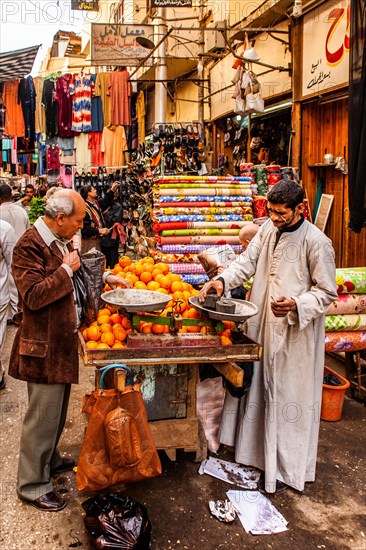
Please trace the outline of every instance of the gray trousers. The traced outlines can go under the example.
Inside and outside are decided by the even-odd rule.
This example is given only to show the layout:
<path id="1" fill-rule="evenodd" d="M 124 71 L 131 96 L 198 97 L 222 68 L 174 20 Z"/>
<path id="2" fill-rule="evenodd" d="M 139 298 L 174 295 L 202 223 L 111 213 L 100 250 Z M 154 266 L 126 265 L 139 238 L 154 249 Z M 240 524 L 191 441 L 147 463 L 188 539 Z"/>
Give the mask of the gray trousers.
<path id="1" fill-rule="evenodd" d="M 17 493 L 21 498 L 32 501 L 53 490 L 50 475 L 50 469 L 59 466 L 62 460 L 60 453 L 56 448 L 65 424 L 71 387 L 71 384 L 41 384 L 27 382 L 28 394 L 28 409 L 24 417 L 21 437 L 18 472 Z"/>

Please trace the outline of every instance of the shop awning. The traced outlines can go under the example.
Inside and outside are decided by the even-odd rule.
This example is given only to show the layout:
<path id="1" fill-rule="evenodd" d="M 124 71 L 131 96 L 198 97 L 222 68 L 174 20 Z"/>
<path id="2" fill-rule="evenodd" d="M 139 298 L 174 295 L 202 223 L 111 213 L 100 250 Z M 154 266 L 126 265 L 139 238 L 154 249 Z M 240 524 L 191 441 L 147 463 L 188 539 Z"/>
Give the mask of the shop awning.
<path id="1" fill-rule="evenodd" d="M 33 67 L 34 62 L 39 49 L 41 45 L 37 45 L 23 49 L 0 53 L 0 81 L 4 81 L 16 78 L 22 78 L 30 73 Z"/>

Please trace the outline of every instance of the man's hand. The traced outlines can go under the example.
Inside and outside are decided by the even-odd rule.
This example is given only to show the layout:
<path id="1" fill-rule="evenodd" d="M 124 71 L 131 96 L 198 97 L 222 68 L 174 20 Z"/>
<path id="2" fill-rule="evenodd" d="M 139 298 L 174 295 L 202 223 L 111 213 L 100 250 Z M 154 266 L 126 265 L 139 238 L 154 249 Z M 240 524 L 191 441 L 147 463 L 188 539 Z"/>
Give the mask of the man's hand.
<path id="1" fill-rule="evenodd" d="M 120 182 L 116 181 L 112 183 L 111 189 L 114 193 L 119 186 L 120 186 Z"/>
<path id="2" fill-rule="evenodd" d="M 288 299 L 284 296 L 280 296 L 276 301 L 272 301 L 270 304 L 273 314 L 277 317 L 284 317 L 291 311 L 297 311 L 297 306 L 295 300 L 291 299 Z"/>
<path id="3" fill-rule="evenodd" d="M 118 287 L 118 285 L 122 285 L 125 288 L 132 288 L 132 284 L 128 281 L 127 280 L 117 276 L 113 274 L 109 274 L 106 278 L 106 283 L 112 288 L 110 289 L 114 289 Z"/>
<path id="4" fill-rule="evenodd" d="M 63 257 L 63 263 L 69 266 L 72 270 L 74 272 L 78 270 L 80 266 L 80 258 L 76 249 Z"/>
<path id="5" fill-rule="evenodd" d="M 211 280 L 204 285 L 198 296 L 198 298 L 199 302 L 203 303 L 204 302 L 209 290 L 212 288 L 216 290 L 217 294 L 220 296 L 223 294 L 224 288 L 222 281 L 218 280 Z"/>
<path id="6" fill-rule="evenodd" d="M 100 228 L 99 231 L 99 235 L 102 236 L 107 235 L 110 231 L 110 229 L 106 228 Z"/>

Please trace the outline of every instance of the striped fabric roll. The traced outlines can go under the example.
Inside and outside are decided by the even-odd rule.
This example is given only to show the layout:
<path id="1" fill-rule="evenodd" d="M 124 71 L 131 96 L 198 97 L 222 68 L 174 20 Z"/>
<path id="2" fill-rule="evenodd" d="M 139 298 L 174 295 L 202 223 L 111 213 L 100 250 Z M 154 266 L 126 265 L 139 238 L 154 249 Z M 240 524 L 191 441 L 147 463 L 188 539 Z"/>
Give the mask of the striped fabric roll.
<path id="1" fill-rule="evenodd" d="M 237 229 L 237 230 L 251 222 L 241 220 L 237 222 L 228 221 L 214 222 L 205 221 L 201 222 L 197 221 L 180 222 L 156 223 L 153 224 L 153 228 L 154 232 L 167 231 L 165 230 L 191 229 Z"/>
<path id="2" fill-rule="evenodd" d="M 213 207 L 209 206 L 202 208 L 195 206 L 190 205 L 182 207 L 181 204 L 179 208 L 177 205 L 166 207 L 158 208 L 155 204 L 155 207 L 152 213 L 154 217 L 161 215 L 177 215 L 181 214 L 188 215 L 194 214 L 213 215 L 217 214 L 222 215 L 238 214 L 242 215 L 246 215 L 249 217 L 243 219 L 252 219 L 252 209 L 250 206 L 236 207 L 227 207 L 223 206 L 219 207 Z"/>
<path id="3" fill-rule="evenodd" d="M 160 224 L 165 223 L 170 223 L 193 222 L 224 222 L 228 221 L 235 222 L 243 222 L 243 218 L 240 214 L 228 215 L 196 215 L 180 215 L 160 216 L 156 219 L 156 223 Z M 155 221 L 154 217 L 152 221 Z"/>
<path id="4" fill-rule="evenodd" d="M 174 264 L 169 264 L 170 268 L 171 273 L 182 274 L 205 274 L 205 271 L 201 264 L 194 264 L 172 263 Z"/>
<path id="5" fill-rule="evenodd" d="M 171 245 L 163 245 L 158 248 L 162 251 L 162 253 L 174 255 L 179 255 L 190 254 L 194 256 L 202 252 L 207 249 L 207 245 L 196 245 L 190 244 L 186 245 L 182 244 L 173 244 Z M 236 254 L 240 254 L 242 251 L 242 245 L 231 245 L 231 246 Z"/>
<path id="6" fill-rule="evenodd" d="M 235 229 L 230 229 L 224 228 L 220 229 L 210 228 L 203 228 L 199 229 L 183 229 L 169 230 L 161 231 L 160 234 L 163 237 L 178 236 L 176 237 L 185 236 L 224 236 L 222 237 L 238 235 L 240 230 L 239 228 Z"/>
<path id="7" fill-rule="evenodd" d="M 225 236 L 221 235 L 215 236 L 200 236 L 171 236 L 167 237 L 155 236 L 157 243 L 162 245 L 167 244 L 204 244 L 208 245 L 233 244 L 239 244 L 239 236 Z"/>

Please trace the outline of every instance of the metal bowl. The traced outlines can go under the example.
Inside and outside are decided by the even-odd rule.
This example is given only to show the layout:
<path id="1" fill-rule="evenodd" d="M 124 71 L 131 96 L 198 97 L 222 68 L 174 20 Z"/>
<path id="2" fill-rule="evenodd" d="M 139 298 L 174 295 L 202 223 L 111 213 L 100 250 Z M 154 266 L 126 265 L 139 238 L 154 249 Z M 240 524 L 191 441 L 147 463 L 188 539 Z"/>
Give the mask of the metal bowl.
<path id="1" fill-rule="evenodd" d="M 234 314 L 223 313 L 205 308 L 201 304 L 198 300 L 198 296 L 194 296 L 189 298 L 189 303 L 198 311 L 205 316 L 211 319 L 218 320 L 226 320 L 236 322 L 243 322 L 258 313 L 258 309 L 256 305 L 248 301 L 243 300 L 239 300 L 230 298 L 230 301 L 234 302 L 236 306 Z"/>
<path id="2" fill-rule="evenodd" d="M 102 293 L 101 297 L 104 302 L 108 304 L 124 310 L 126 312 L 151 312 L 163 309 L 171 299 L 171 296 L 165 295 L 159 292 L 146 290 L 130 289 L 118 289 L 120 288 Z"/>

